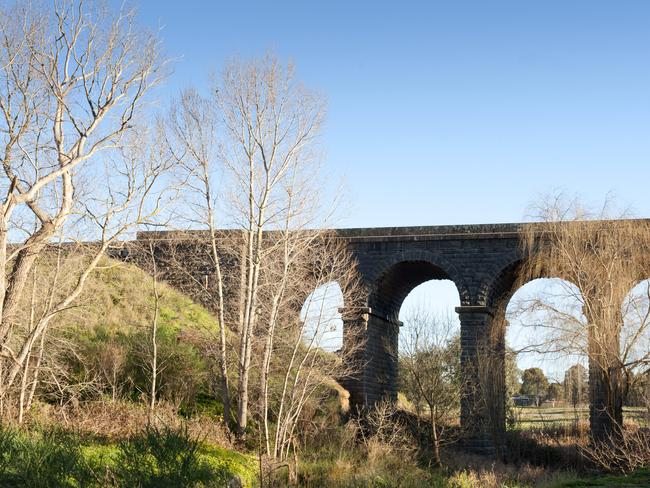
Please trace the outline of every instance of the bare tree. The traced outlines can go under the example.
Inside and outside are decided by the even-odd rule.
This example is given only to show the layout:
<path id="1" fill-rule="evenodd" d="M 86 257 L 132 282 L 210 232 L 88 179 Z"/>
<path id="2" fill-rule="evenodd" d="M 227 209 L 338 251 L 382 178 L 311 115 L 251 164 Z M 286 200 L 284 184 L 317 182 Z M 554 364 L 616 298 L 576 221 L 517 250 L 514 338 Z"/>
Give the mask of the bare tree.
<path id="1" fill-rule="evenodd" d="M 294 231 L 314 223 L 308 220 L 314 215 L 306 210 L 318 202 L 317 191 L 311 195 L 296 191 L 298 178 L 316 177 L 305 170 L 314 162 L 314 147 L 320 132 L 324 111 L 321 99 L 295 81 L 292 67 L 284 68 L 272 56 L 261 61 L 257 60 L 246 63 L 233 62 L 223 72 L 222 79 L 215 91 L 217 105 L 224 131 L 223 144 L 219 154 L 232 182 L 234 215 L 245 234 L 245 250 L 240 260 L 242 274 L 237 332 L 239 340 L 238 361 L 238 399 L 237 424 L 239 433 L 244 434 L 248 421 L 249 395 L 249 381 L 254 338 L 260 307 L 260 278 L 265 264 L 279 243 L 267 242 L 265 231 L 280 228 L 287 222 L 292 222 Z M 299 210 L 301 214 L 291 215 Z"/>
<path id="2" fill-rule="evenodd" d="M 320 98 L 295 81 L 292 67 L 285 68 L 271 56 L 264 59 L 247 62 L 232 61 L 224 70 L 216 84 L 211 98 L 203 98 L 193 91 L 186 91 L 169 118 L 168 143 L 171 152 L 184 167 L 183 180 L 192 191 L 190 205 L 193 215 L 191 220 L 207 230 L 208 238 L 206 260 L 216 286 L 202 286 L 213 309 L 218 313 L 220 325 L 219 348 L 219 364 L 226 419 L 229 415 L 230 391 L 228 380 L 227 334 L 230 329 L 238 342 L 236 375 L 237 433 L 243 435 L 248 424 L 252 353 L 257 344 L 255 338 L 263 336 L 262 364 L 269 364 L 275 330 L 275 322 L 288 280 L 287 270 L 308 245 L 309 238 L 299 232 L 319 222 L 318 175 L 314 168 L 318 160 L 315 150 L 323 117 L 323 105 Z M 276 258 L 283 262 L 285 272 L 274 276 L 277 281 L 269 282 L 264 270 L 275 273 Z M 238 267 L 237 272 L 225 277 L 222 267 L 224 260 Z M 218 226 L 234 228 L 227 236 L 217 231 Z M 272 318 L 269 322 L 259 323 L 262 310 Z M 262 367 L 260 383 L 265 384 L 266 367 Z M 261 294 L 270 299 L 271 307 L 267 310 Z"/>
<path id="3" fill-rule="evenodd" d="M 0 229 L 0 338 L 1 354 L 0 397 L 4 397 L 20 372 L 24 373 L 34 344 L 38 344 L 53 318 L 71 306 L 80 294 L 89 275 L 98 265 L 109 246 L 133 225 L 148 221 L 159 212 L 161 200 L 148 200 L 157 193 L 160 176 L 167 168 L 167 162 L 135 150 L 142 147 L 133 129 L 141 112 L 145 94 L 160 81 L 164 64 L 161 60 L 158 40 L 136 28 L 133 11 L 110 12 L 78 0 L 54 2 L 51 7 L 18 3 L 4 5 L 0 10 L 0 123 L 2 167 Z M 42 302 L 31 325 L 25 323 L 22 307 L 29 292 L 29 277 L 39 262 L 48 263 L 59 271 L 74 256 L 81 265 L 65 276 L 50 272 L 48 282 L 41 289 Z M 97 241 L 91 245 L 74 244 L 79 239 Z M 64 244 L 65 252 L 54 251 L 51 246 Z"/>
<path id="4" fill-rule="evenodd" d="M 219 204 L 215 181 L 221 171 L 216 149 L 218 138 L 216 108 L 208 98 L 203 97 L 193 89 L 188 89 L 182 93 L 178 102 L 174 104 L 166 121 L 167 135 L 167 145 L 171 154 L 178 163 L 183 184 L 195 196 L 189 198 L 189 211 L 184 215 L 192 224 L 208 231 L 207 249 L 202 252 L 211 265 L 205 271 L 214 272 L 215 287 L 206 279 L 195 283 L 211 309 L 216 311 L 219 324 L 217 359 L 225 425 L 230 429 L 231 423 L 230 387 L 229 381 L 227 329 L 230 325 L 226 318 L 225 279 L 222 270 L 222 260 L 230 254 L 223 248 L 227 243 L 223 235 L 218 235 L 217 209 Z"/>
<path id="5" fill-rule="evenodd" d="M 148 250 L 150 257 L 152 268 L 152 293 L 153 297 L 152 314 L 150 325 L 150 353 L 148 365 L 150 370 L 151 382 L 149 396 L 149 404 L 148 421 L 150 425 L 154 420 L 157 392 L 157 383 L 159 370 L 158 341 L 158 333 L 160 309 L 160 296 L 157 265 L 153 245 L 150 241 L 149 243 Z"/>
<path id="6" fill-rule="evenodd" d="M 567 297 L 578 303 L 582 313 L 569 313 L 560 309 L 551 301 L 538 297 L 531 301 L 529 308 L 545 314 L 543 325 L 549 332 L 546 343 L 547 350 L 583 355 L 589 358 L 590 408 L 591 433 L 594 439 L 599 440 L 621 435 L 623 422 L 622 407 L 633 373 L 647 370 L 650 365 L 650 351 L 648 347 L 650 324 L 648 308 L 640 304 L 646 303 L 649 291 L 648 283 L 635 286 L 650 276 L 650 222 L 642 220 L 612 220 L 607 205 L 599 212 L 590 212 L 576 202 L 567 205 L 558 198 L 543 203 L 539 209 L 540 222 L 529 227 L 523 238 L 523 246 L 530 257 L 525 265 L 523 280 L 543 276 L 556 276 L 567 281 Z"/>
<path id="7" fill-rule="evenodd" d="M 295 254 L 302 259 L 285 270 L 283 265 L 280 270 L 288 284 L 281 293 L 281 299 L 277 299 L 278 289 L 271 297 L 269 310 L 275 314 L 265 313 L 264 348 L 261 379 L 265 382 L 261 385 L 262 407 L 260 416 L 263 424 L 267 456 L 284 462 L 299 443 L 299 428 L 305 406 L 308 402 L 316 402 L 331 389 L 327 384 L 334 380 L 351 376 L 356 372 L 356 365 L 353 359 L 363 344 L 360 338 L 354 337 L 354 331 L 348 331 L 347 346 L 336 354 L 327 350 L 336 326 L 334 322 L 342 320 L 336 309 L 345 303 L 350 308 L 360 301 L 361 288 L 355 266 L 345 243 L 326 233 L 317 233 L 318 239 L 308 238 L 301 243 L 309 245 Z M 303 303 L 303 296 L 309 294 L 303 306 L 302 318 L 295 313 L 296 305 Z M 281 384 L 274 388 L 271 377 L 281 378 Z M 286 239 L 298 247 L 301 241 Z M 312 290 L 322 290 L 323 294 L 308 293 Z M 335 290 L 341 294 L 334 298 Z"/>
<path id="8" fill-rule="evenodd" d="M 284 67 L 272 56 L 247 62 L 233 61 L 222 72 L 211 97 L 203 97 L 193 90 L 183 92 L 167 119 L 167 146 L 182 170 L 179 178 L 189 191 L 184 221 L 205 230 L 201 235 L 194 232 L 167 234 L 166 266 L 183 280 L 218 316 L 220 325 L 216 351 L 225 419 L 228 424 L 230 400 L 237 406 L 236 431 L 240 436 L 245 434 L 250 413 L 256 415 L 262 428 L 261 451 L 275 465 L 284 463 L 298 446 L 305 405 L 329 389 L 324 386 L 334 378 L 350 375 L 352 362 L 325 350 L 324 341 L 333 319 L 317 290 L 338 290 L 346 306 L 359 303 L 355 266 L 343 241 L 327 231 L 316 230 L 327 227 L 332 205 L 321 206 L 320 189 L 323 185 L 318 144 L 324 109 L 322 99 L 295 80 L 292 66 Z M 349 347 L 345 354 L 354 354 L 357 347 Z M 301 319 L 301 307 L 307 318 Z"/>
<path id="9" fill-rule="evenodd" d="M 450 317 L 440 317 L 432 316 L 424 310 L 415 310 L 412 314 L 406 317 L 400 350 L 400 371 L 401 385 L 406 395 L 415 405 L 418 416 L 424 415 L 428 418 L 433 449 L 433 461 L 436 466 L 441 465 L 440 449 L 442 445 L 455 440 L 446 434 L 446 429 L 453 420 L 460 401 L 460 352 L 453 328 L 453 322 Z"/>

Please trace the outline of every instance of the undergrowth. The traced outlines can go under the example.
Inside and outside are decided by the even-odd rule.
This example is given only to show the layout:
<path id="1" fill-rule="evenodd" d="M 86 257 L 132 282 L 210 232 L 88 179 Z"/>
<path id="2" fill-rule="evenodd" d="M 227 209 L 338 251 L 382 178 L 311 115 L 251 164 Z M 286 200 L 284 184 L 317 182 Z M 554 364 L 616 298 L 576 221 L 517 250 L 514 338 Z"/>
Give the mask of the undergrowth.
<path id="1" fill-rule="evenodd" d="M 114 487 L 164 488 L 180 487 L 222 487 L 236 479 L 236 486 L 252 486 L 255 480 L 255 462 L 251 457 L 219 448 L 209 446 L 190 434 L 187 428 L 150 427 L 116 444 L 103 444 L 95 439 L 72 432 L 52 427 L 39 429 L 35 428 L 28 431 L 11 428 L 0 429 L 0 486 L 41 488 Z"/>

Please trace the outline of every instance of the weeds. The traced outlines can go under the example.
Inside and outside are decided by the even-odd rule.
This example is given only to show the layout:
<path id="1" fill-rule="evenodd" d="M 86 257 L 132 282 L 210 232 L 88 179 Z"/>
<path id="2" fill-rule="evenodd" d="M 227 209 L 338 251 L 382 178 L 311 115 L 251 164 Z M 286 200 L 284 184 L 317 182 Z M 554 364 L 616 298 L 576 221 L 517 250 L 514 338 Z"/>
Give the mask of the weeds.
<path id="1" fill-rule="evenodd" d="M 199 457 L 200 441 L 191 437 L 186 426 L 180 429 L 148 427 L 145 431 L 124 441 L 119 445 L 120 451 L 115 471 L 116 477 L 121 482 L 121 486 L 135 486 L 143 488 L 161 488 L 190 487 L 208 483 L 213 476 L 209 465 Z"/>
<path id="2" fill-rule="evenodd" d="M 135 487 L 144 488 L 221 487 L 234 480 L 242 478 L 246 485 L 250 485 L 254 477 L 250 475 L 250 466 L 243 466 L 246 460 L 244 456 L 227 456 L 219 450 L 205 448 L 198 438 L 191 435 L 187 427 L 179 428 L 166 427 L 158 428 L 150 427 L 116 445 L 102 445 L 73 432 L 52 428 L 24 431 L 7 428 L 0 429 L 0 487 L 56 488 L 89 487 Z"/>
<path id="3" fill-rule="evenodd" d="M 26 486 L 36 488 L 88 486 L 96 479 L 92 469 L 84 460 L 81 452 L 79 438 L 75 434 L 57 429 L 50 428 L 41 431 L 29 437 L 23 435 L 19 432 L 11 429 L 4 429 L 0 431 L 0 443 L 2 450 L 2 464 L 0 468 L 0 485 L 10 487 Z"/>

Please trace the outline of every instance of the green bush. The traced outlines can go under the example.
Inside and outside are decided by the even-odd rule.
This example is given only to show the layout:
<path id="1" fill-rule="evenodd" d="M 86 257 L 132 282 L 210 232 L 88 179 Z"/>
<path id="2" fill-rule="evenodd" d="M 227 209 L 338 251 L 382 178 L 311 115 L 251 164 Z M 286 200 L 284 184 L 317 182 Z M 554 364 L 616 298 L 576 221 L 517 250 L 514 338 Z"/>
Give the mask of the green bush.
<path id="1" fill-rule="evenodd" d="M 178 330 L 170 325 L 160 325 L 158 331 L 158 359 L 160 367 L 158 382 L 158 398 L 186 408 L 194 405 L 197 395 L 208 388 L 207 383 L 207 367 L 200 351 L 192 344 L 181 339 Z M 130 335 L 124 368 L 124 373 L 129 379 L 129 393 L 132 399 L 137 400 L 140 396 L 142 391 L 148 391 L 151 380 L 150 373 L 146 364 L 149 359 L 149 331 L 142 330 Z"/>
<path id="2" fill-rule="evenodd" d="M 0 485 L 8 487 L 32 487 L 36 488 L 89 486 L 95 479 L 93 470 L 85 461 L 80 448 L 80 441 L 77 435 L 57 429 L 46 429 L 31 436 L 27 436 L 11 429 L 1 429 L 0 434 L 0 447 L 2 451 L 0 470 Z"/>
<path id="3" fill-rule="evenodd" d="M 224 487 L 233 479 L 238 478 L 245 487 L 253 486 L 256 478 L 256 465 L 253 459 L 240 453 L 202 444 L 199 440 L 191 436 L 186 428 L 176 429 L 165 427 L 146 429 L 142 432 L 116 445 L 102 444 L 67 431 L 49 428 L 27 431 L 9 428 L 0 428 L 0 487 L 17 487 L 43 488 L 118 487 L 160 488 L 173 487 Z"/>
<path id="4" fill-rule="evenodd" d="M 200 440 L 191 437 L 186 427 L 178 430 L 167 427 L 159 428 L 149 427 L 144 432 L 121 443 L 115 471 L 116 478 L 121 482 L 122 486 L 135 486 L 143 488 L 188 487 L 200 486 L 211 481 L 214 476 L 211 467 L 199 456 Z"/>

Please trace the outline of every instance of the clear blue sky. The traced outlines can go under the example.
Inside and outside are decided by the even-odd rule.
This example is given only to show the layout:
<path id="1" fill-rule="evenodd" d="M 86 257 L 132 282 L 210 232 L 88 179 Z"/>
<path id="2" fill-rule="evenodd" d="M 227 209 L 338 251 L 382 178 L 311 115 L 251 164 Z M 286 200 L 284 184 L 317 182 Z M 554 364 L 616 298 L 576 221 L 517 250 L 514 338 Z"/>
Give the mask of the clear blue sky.
<path id="1" fill-rule="evenodd" d="M 526 217 L 528 205 L 544 193 L 559 189 L 579 194 L 588 202 L 600 203 L 609 192 L 641 216 L 650 216 L 650 1 L 500 1 L 408 2 L 352 1 L 252 2 L 143 0 L 138 4 L 142 22 L 153 27 L 160 25 L 168 54 L 180 58 L 165 90 L 169 95 L 191 84 L 205 88 L 210 72 L 219 69 L 230 56 L 260 56 L 269 50 L 295 63 L 301 79 L 327 96 L 329 107 L 325 139 L 328 166 L 335 179 L 344 178 L 351 201 L 341 219 L 341 226 L 426 225 L 520 221 Z M 431 286 L 419 289 L 408 302 L 430 301 Z M 452 289 L 434 300 L 452 306 L 455 299 Z"/>
<path id="2" fill-rule="evenodd" d="M 167 88 L 173 92 L 189 84 L 204 86 L 211 70 L 219 70 L 228 57 L 262 55 L 269 50 L 296 63 L 300 79 L 323 92 L 330 102 L 325 137 L 328 166 L 336 178 L 344 177 L 351 196 L 349 209 L 342 217 L 341 226 L 415 225 L 517 221 L 525 217 L 528 204 L 540 193 L 561 188 L 598 203 L 609 191 L 642 215 L 650 215 L 650 2 L 561 1 L 351 2 L 250 2 L 141 0 L 139 6 L 141 20 L 151 26 L 160 25 L 168 54 L 180 58 Z"/>

